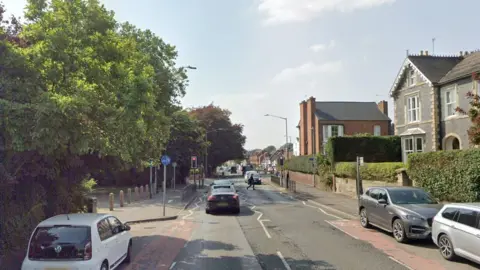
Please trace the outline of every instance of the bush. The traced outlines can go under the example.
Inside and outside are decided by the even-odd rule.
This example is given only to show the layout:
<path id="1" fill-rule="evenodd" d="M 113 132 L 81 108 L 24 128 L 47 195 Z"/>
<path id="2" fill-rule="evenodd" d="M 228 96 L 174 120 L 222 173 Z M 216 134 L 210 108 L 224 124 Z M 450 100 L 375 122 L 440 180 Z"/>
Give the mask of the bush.
<path id="1" fill-rule="evenodd" d="M 397 175 L 396 170 L 404 167 L 404 163 L 400 162 L 384 162 L 382 163 L 364 163 L 364 165 L 360 167 L 360 175 L 363 180 L 383 181 L 390 182 L 397 182 Z M 335 175 L 339 177 L 350 178 L 356 179 L 356 163 L 348 162 L 338 162 L 335 167 Z"/>
<path id="2" fill-rule="evenodd" d="M 362 156 L 365 162 L 373 163 L 382 162 L 402 162 L 401 147 L 401 139 L 397 136 L 357 136 L 333 137 L 328 140 L 326 147 L 327 156 L 331 163 L 338 162 L 355 162 L 357 156 Z"/>
<path id="3" fill-rule="evenodd" d="M 314 168 L 312 164 L 314 163 L 309 159 L 315 157 L 312 155 L 306 155 L 304 156 L 297 156 L 293 157 L 285 162 L 285 169 L 296 172 L 311 174 Z"/>
<path id="4" fill-rule="evenodd" d="M 407 172 L 410 178 L 415 182 L 417 186 L 424 188 L 441 201 L 462 202 L 471 202 L 479 200 L 480 188 L 480 150 L 472 149 L 467 150 L 443 151 L 410 154 L 408 158 Z"/>

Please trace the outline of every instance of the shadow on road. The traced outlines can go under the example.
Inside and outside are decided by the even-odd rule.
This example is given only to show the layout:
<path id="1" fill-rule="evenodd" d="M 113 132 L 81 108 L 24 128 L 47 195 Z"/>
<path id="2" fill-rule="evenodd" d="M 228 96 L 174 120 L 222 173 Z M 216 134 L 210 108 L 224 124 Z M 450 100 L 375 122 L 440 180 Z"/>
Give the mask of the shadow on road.
<path id="1" fill-rule="evenodd" d="M 240 212 L 239 214 L 235 214 L 230 211 L 226 210 L 218 210 L 214 212 L 210 213 L 213 215 L 232 216 L 251 216 L 255 214 L 255 212 L 251 210 L 248 206 L 240 206 Z"/>

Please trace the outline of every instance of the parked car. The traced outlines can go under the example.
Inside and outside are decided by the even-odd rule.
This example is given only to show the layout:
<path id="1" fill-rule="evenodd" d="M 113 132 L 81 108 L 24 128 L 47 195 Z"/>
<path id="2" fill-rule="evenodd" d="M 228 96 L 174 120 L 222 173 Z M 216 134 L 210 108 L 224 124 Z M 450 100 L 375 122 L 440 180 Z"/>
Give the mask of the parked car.
<path id="1" fill-rule="evenodd" d="M 246 172 L 244 177 L 246 181 L 247 180 L 248 180 L 251 174 L 256 173 L 258 172 L 254 170 L 251 170 Z"/>
<path id="2" fill-rule="evenodd" d="M 432 228 L 432 240 L 437 245 L 442 256 L 448 260 L 452 260 L 459 256 L 480 264 L 480 229 L 479 225 L 480 211 L 480 203 L 462 203 L 460 204 L 446 204 L 437 214 L 434 218 Z"/>
<path id="3" fill-rule="evenodd" d="M 100 214 L 86 213 L 84 214 L 65 214 L 52 217 L 43 221 L 36 227 L 31 236 L 28 247 L 27 254 L 22 265 L 22 270 L 39 269 L 77 269 L 81 270 L 94 269 L 106 270 L 115 268 L 122 262 L 130 262 L 131 257 L 132 239 L 129 225 L 124 224 L 114 216 L 107 214 Z"/>
<path id="4" fill-rule="evenodd" d="M 367 189 L 365 193 L 360 196 L 359 201 L 359 212 L 361 225 L 367 229 L 371 225 L 392 233 L 396 241 L 401 242 L 405 242 L 409 239 L 425 239 L 430 237 L 433 218 L 443 206 L 436 201 L 432 196 L 421 188 L 409 187 L 372 187 Z"/>
<path id="5" fill-rule="evenodd" d="M 222 186 L 218 188 L 214 185 L 213 185 L 208 194 L 206 208 L 206 213 L 208 214 L 219 211 L 226 211 L 224 210 L 232 211 L 237 214 L 240 213 L 240 200 L 238 195 L 233 187 L 234 186 Z"/>

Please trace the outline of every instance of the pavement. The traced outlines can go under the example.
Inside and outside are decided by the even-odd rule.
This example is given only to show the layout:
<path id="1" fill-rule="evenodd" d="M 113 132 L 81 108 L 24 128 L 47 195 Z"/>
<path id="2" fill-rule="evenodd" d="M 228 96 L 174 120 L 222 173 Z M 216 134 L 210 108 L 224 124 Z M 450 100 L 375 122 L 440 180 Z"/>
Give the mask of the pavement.
<path id="1" fill-rule="evenodd" d="M 360 227 L 355 211 L 349 208 L 356 201 L 333 193 L 316 193 L 304 198 L 290 194 L 269 184 L 256 186 L 256 190 L 247 190 L 242 178 L 238 178 L 236 185 L 241 201 L 241 211 L 239 215 L 227 214 L 205 214 L 206 193 L 197 198 L 186 210 L 181 212 L 177 220 L 139 224 L 134 224 L 131 231 L 134 235 L 133 262 L 128 265 L 122 265 L 119 269 L 147 270 L 151 269 L 202 270 L 212 270 L 241 269 L 246 270 L 269 269 L 374 269 L 385 270 L 416 269 L 455 270 L 478 269 L 479 266 L 466 261 L 450 262 L 445 261 L 434 246 L 423 243 L 397 244 L 390 235 L 377 230 L 368 230 Z M 304 192 L 309 191 L 306 186 Z M 341 205 L 343 208 L 335 209 Z M 342 210 L 349 209 L 347 213 Z"/>
<path id="2" fill-rule="evenodd" d="M 194 194 L 189 198 L 182 200 L 182 189 L 167 189 L 165 203 L 165 209 L 163 205 L 163 193 L 160 192 L 152 197 L 152 199 L 146 199 L 134 202 L 130 204 L 125 204 L 123 208 L 118 204 L 114 206 L 114 210 L 110 212 L 109 208 L 104 208 L 100 207 L 96 209 L 100 213 L 108 213 L 116 216 L 121 221 L 125 223 L 143 222 L 148 221 L 176 219 L 186 206 L 197 194 Z M 99 205 L 108 206 L 108 197 L 106 202 L 99 201 Z"/>

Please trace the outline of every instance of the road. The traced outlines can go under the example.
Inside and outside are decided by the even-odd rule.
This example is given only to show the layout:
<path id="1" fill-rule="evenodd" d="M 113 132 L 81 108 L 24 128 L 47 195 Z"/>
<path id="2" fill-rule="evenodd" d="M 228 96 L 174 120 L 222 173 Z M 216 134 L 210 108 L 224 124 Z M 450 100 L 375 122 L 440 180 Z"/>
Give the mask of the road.
<path id="1" fill-rule="evenodd" d="M 350 216 L 292 198 L 269 185 L 257 186 L 256 190 L 245 190 L 245 185 L 240 178 L 236 188 L 241 198 L 242 209 L 239 215 L 220 214 L 216 215 L 207 215 L 204 209 L 205 197 L 198 198 L 179 220 L 173 221 L 141 224 L 132 226 L 132 232 L 135 236 L 134 249 L 134 262 L 119 269 L 131 269 L 146 270 L 150 269 L 205 270 L 244 269 L 252 270 L 259 269 L 382 269 L 447 269 L 438 261 L 423 258 L 398 247 L 391 238 L 373 236 L 374 232 L 367 232 L 358 226 L 358 220 L 349 220 Z"/>

